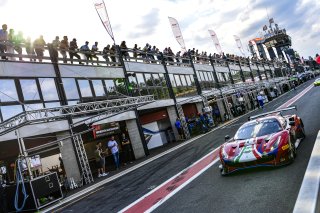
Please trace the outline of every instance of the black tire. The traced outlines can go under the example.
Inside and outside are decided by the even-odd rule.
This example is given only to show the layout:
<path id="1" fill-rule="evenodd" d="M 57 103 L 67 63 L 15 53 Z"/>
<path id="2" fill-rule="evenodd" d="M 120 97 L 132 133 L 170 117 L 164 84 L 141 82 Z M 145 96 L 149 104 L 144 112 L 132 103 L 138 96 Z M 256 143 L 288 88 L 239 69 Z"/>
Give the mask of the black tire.
<path id="1" fill-rule="evenodd" d="M 300 119 L 301 126 L 301 130 L 299 134 L 299 138 L 305 138 L 306 136 L 303 121 L 302 123 L 302 119 Z"/>
<path id="2" fill-rule="evenodd" d="M 291 144 L 291 148 L 292 146 L 291 150 L 293 153 L 293 161 L 296 157 L 297 153 L 296 149 L 295 144 Z"/>
<path id="3" fill-rule="evenodd" d="M 292 163 L 296 157 L 297 154 L 295 144 L 294 144 L 292 139 L 291 136 L 289 141 L 290 147 L 290 155 L 289 153 L 291 160 Z"/>

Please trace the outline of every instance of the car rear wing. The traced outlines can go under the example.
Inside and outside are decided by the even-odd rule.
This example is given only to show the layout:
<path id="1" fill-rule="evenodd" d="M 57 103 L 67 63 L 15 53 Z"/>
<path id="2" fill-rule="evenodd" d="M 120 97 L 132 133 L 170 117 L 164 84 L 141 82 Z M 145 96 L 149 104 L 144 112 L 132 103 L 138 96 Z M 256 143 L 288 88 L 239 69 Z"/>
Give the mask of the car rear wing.
<path id="1" fill-rule="evenodd" d="M 257 118 L 266 116 L 267 115 L 279 113 L 286 111 L 293 110 L 293 109 L 297 110 L 297 107 L 295 106 L 291 106 L 293 107 L 289 107 L 276 110 L 260 114 L 248 117 L 248 119 L 249 121 Z"/>

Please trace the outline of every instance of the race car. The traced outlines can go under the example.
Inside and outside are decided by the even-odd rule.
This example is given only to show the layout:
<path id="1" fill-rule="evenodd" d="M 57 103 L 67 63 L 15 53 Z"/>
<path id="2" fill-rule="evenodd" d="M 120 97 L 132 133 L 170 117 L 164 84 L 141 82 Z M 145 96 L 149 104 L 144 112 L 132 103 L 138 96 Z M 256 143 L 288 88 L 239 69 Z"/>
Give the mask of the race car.
<path id="1" fill-rule="evenodd" d="M 280 166 L 293 162 L 296 155 L 296 148 L 305 136 L 304 125 L 301 118 L 294 114 L 282 116 L 281 112 L 296 109 L 296 107 L 294 106 L 249 117 L 249 121 L 243 124 L 232 138 L 226 135 L 224 144 L 220 146 L 219 155 L 221 164 L 220 166 L 221 174 L 224 175 L 240 170 L 256 167 L 267 166 Z"/>
<path id="2" fill-rule="evenodd" d="M 314 86 L 320 86 L 320 78 L 319 78 L 314 81 Z"/>

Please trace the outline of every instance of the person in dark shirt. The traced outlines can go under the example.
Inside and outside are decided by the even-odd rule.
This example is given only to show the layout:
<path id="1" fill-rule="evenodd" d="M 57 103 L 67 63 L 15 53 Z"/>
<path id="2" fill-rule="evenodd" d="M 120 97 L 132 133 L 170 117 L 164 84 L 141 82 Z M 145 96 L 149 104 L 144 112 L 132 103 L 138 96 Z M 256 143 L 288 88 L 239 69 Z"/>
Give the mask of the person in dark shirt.
<path id="1" fill-rule="evenodd" d="M 52 50 L 53 56 L 51 57 L 55 58 L 56 62 L 57 60 L 59 55 L 58 54 L 58 49 L 60 45 L 60 43 L 59 36 L 56 36 L 54 40 L 52 42 Z"/>
<path id="2" fill-rule="evenodd" d="M 8 35 L 7 26 L 8 25 L 4 24 L 2 25 L 2 29 L 0 29 L 0 53 L 5 53 L 7 51 Z M 3 59 L 7 60 L 8 58 L 5 56 L 1 56 L 1 59 Z"/>
<path id="3" fill-rule="evenodd" d="M 124 156 L 124 164 L 125 166 L 128 162 L 132 163 L 133 158 L 131 146 L 131 143 L 129 139 L 126 135 L 125 133 L 122 133 L 121 139 L 121 143 Z"/>
<path id="4" fill-rule="evenodd" d="M 5 213 L 8 212 L 7 205 L 7 198 L 6 194 L 5 181 L 3 176 L 1 174 L 0 176 L 0 212 L 3 213 L 1 212 Z"/>
<path id="5" fill-rule="evenodd" d="M 95 158 L 98 170 L 98 177 L 100 177 L 108 175 L 108 173 L 105 173 L 105 158 L 104 153 L 101 146 L 102 146 L 100 141 L 96 145 L 96 149 L 94 153 L 95 154 Z"/>
<path id="6" fill-rule="evenodd" d="M 122 41 L 120 45 L 120 48 L 124 58 L 127 62 L 129 55 L 127 48 L 128 50 L 126 43 L 126 41 Z"/>
<path id="7" fill-rule="evenodd" d="M 77 41 L 75 38 L 70 42 L 69 49 L 69 54 L 71 62 L 72 65 L 73 63 L 73 57 L 75 57 L 79 60 L 81 59 L 80 55 L 77 53 L 78 49 Z M 84 64 L 81 62 L 79 62 L 79 64 Z"/>

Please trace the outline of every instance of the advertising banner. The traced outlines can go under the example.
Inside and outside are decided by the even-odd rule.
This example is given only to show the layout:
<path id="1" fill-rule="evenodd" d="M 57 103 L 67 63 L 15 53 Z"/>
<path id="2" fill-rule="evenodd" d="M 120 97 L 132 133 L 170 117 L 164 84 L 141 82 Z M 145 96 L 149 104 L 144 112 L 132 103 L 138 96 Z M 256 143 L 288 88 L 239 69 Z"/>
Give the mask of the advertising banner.
<path id="1" fill-rule="evenodd" d="M 235 35 L 234 34 L 234 38 L 236 42 L 236 44 L 242 55 L 245 56 L 245 55 L 241 41 L 239 36 Z"/>
<path id="2" fill-rule="evenodd" d="M 109 136 L 120 133 L 121 132 L 119 123 L 117 122 L 111 122 L 113 123 L 108 123 L 96 125 L 91 126 L 94 128 L 93 133 L 94 139 L 100 138 L 104 137 Z"/>
<path id="3" fill-rule="evenodd" d="M 218 53 L 222 55 L 223 52 L 222 51 L 220 43 L 218 38 L 216 34 L 213 30 L 208 30 L 210 35 L 212 39 L 216 49 Z"/>
<path id="4" fill-rule="evenodd" d="M 94 0 L 94 5 L 99 17 L 101 21 L 108 33 L 112 40 L 115 42 L 114 36 L 112 30 L 111 24 L 109 19 L 105 4 L 103 0 Z"/>
<path id="5" fill-rule="evenodd" d="M 267 47 L 263 44 L 262 44 L 264 51 L 268 60 L 271 60 L 271 58 L 268 51 Z"/>
<path id="6" fill-rule="evenodd" d="M 182 52 L 186 52 L 186 49 L 183 37 L 178 23 L 177 20 L 171 17 L 168 17 L 169 19 L 170 24 L 174 35 L 177 41 L 181 47 L 182 51 Z"/>
<path id="7" fill-rule="evenodd" d="M 257 58 L 260 59 L 261 59 L 260 56 L 258 48 L 256 43 L 254 39 L 253 39 L 249 41 L 251 44 L 253 48 Z"/>

